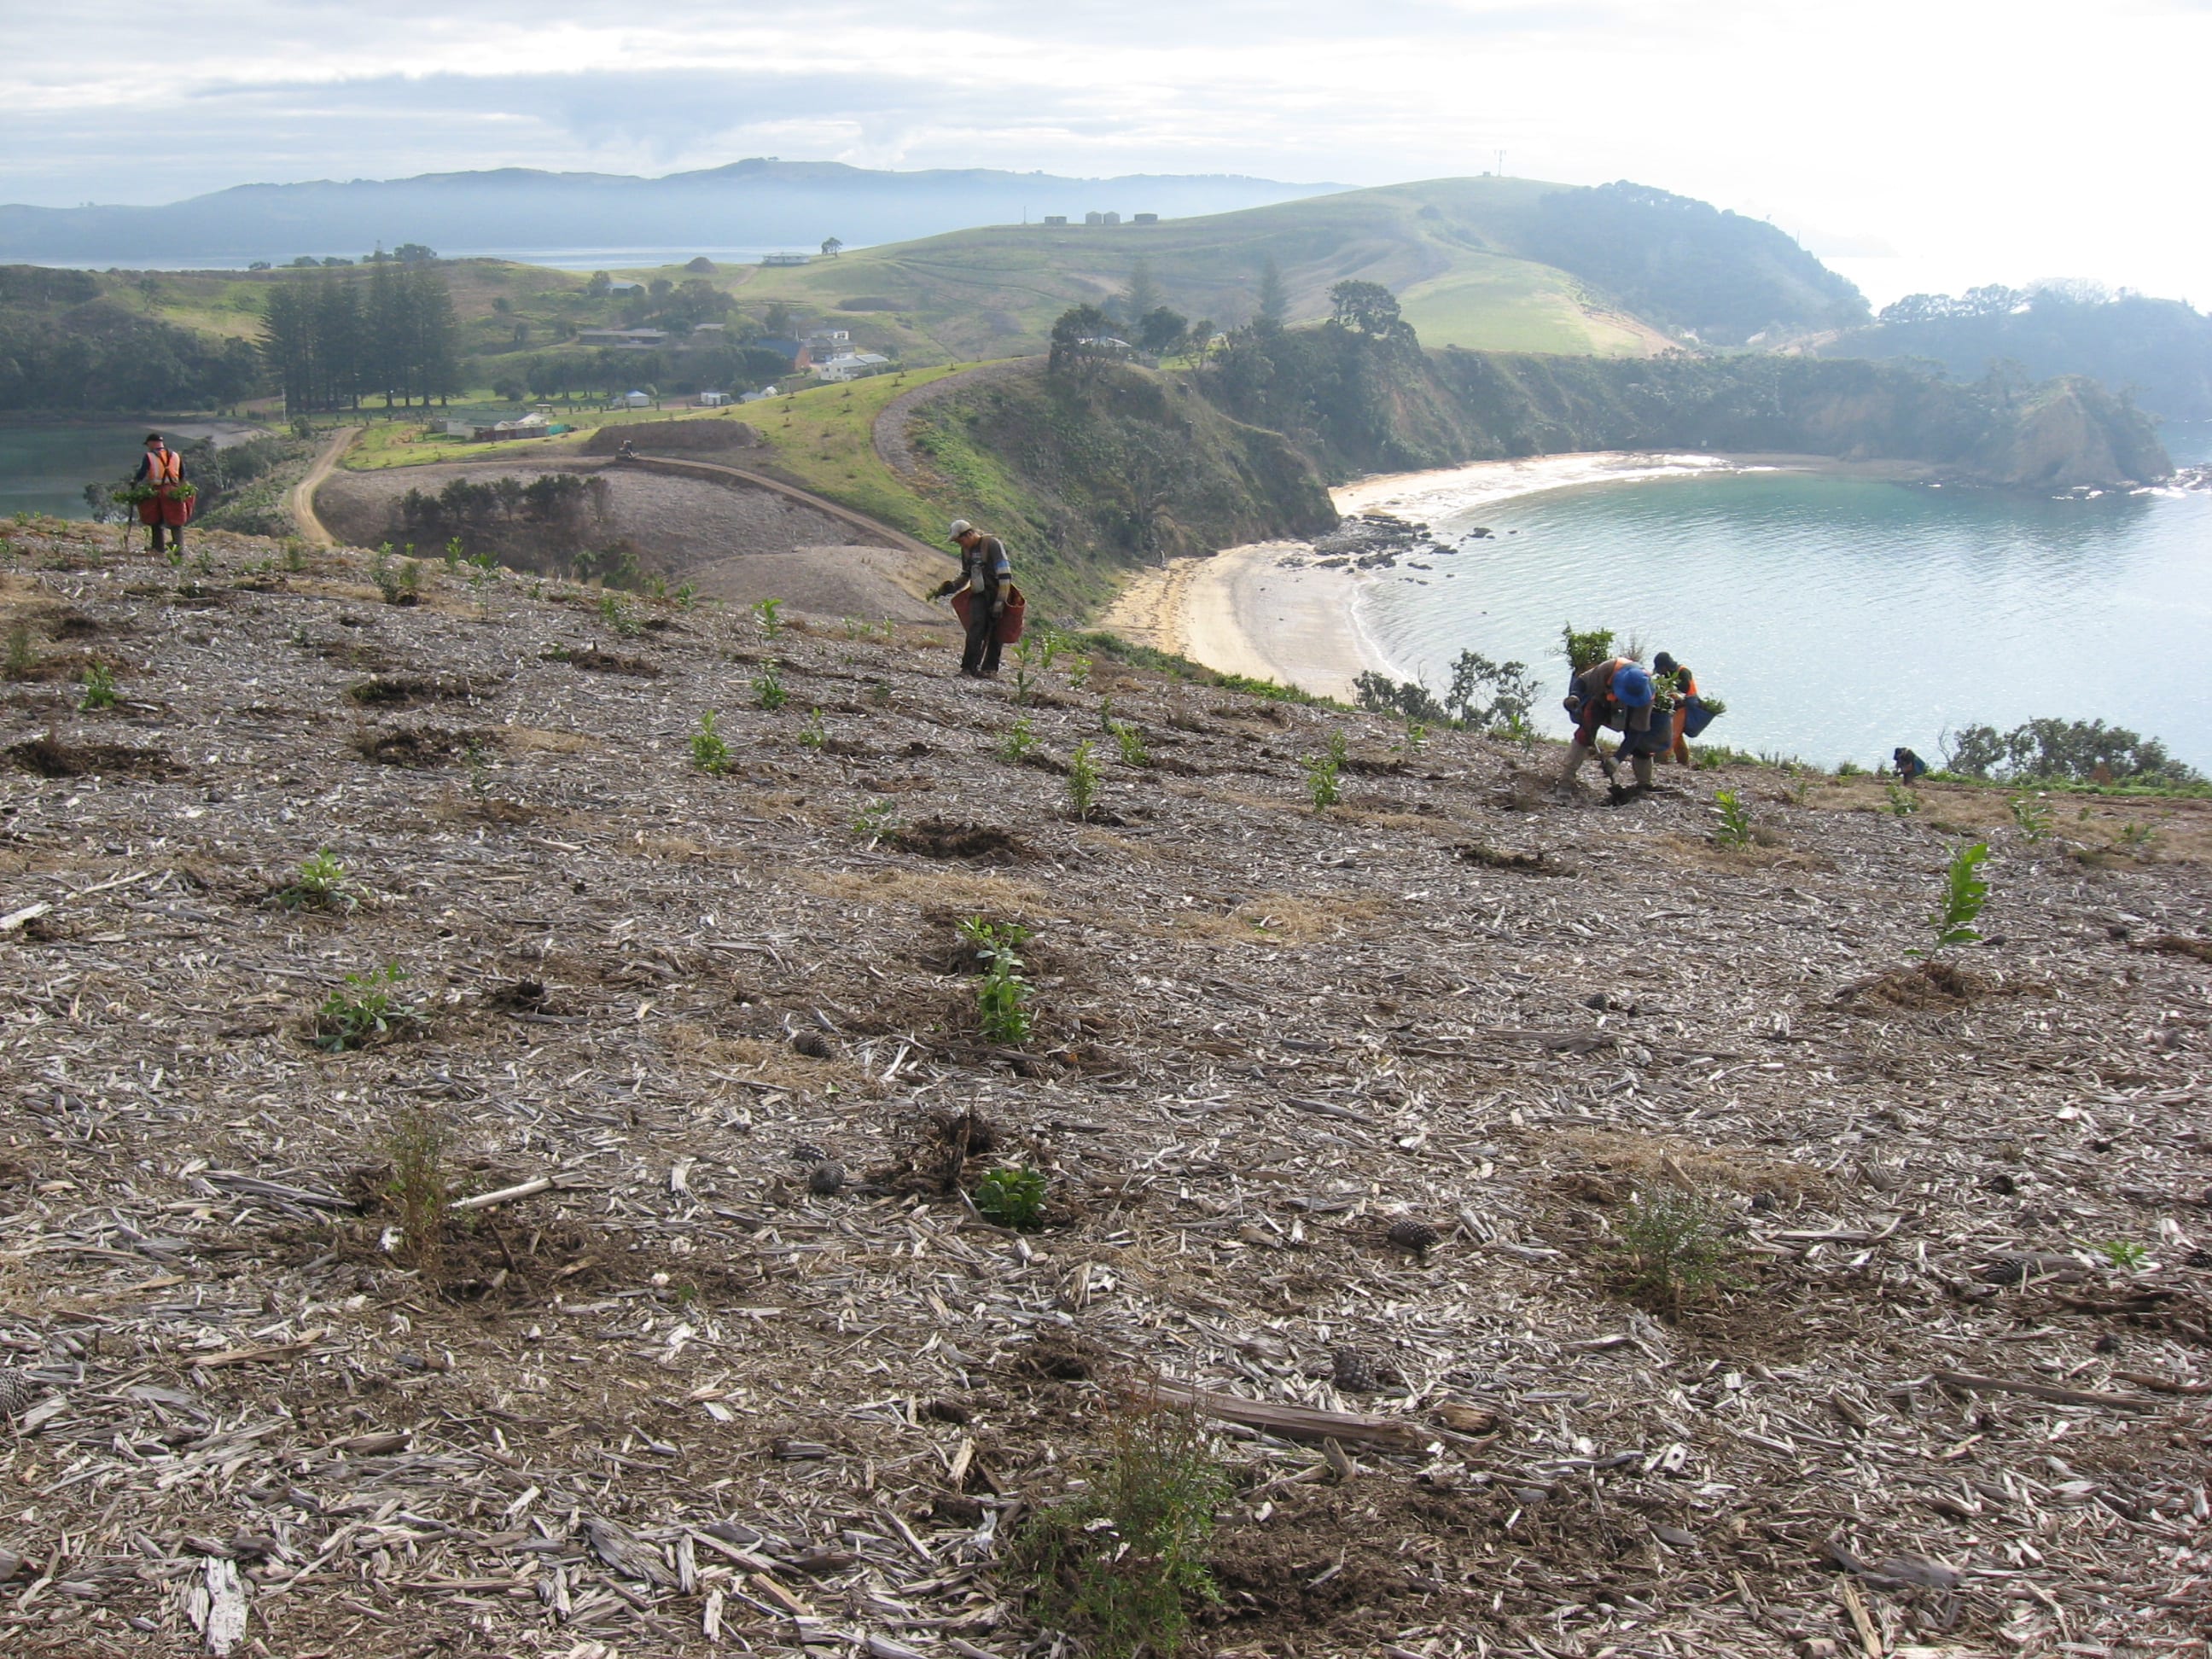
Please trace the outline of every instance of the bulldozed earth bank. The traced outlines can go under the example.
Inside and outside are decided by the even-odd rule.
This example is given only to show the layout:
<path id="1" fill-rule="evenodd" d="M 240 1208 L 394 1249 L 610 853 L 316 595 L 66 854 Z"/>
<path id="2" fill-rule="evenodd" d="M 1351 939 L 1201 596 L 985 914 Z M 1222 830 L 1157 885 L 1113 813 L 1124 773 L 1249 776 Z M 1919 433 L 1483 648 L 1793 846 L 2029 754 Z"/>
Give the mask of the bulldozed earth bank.
<path id="1" fill-rule="evenodd" d="M 925 1653 L 1048 1652 L 1008 1551 L 1145 1400 L 1198 1391 L 1230 1482 L 1190 1648 L 1215 1655 L 2201 1652 L 2208 1614 L 2212 1149 L 2203 1081 L 2212 984 L 2205 803 L 2069 797 L 2050 837 L 2022 841 L 1996 793 L 1932 788 L 1901 818 L 1874 784 L 1749 769 L 1686 775 L 1632 806 L 1548 801 L 1535 773 L 1557 756 L 1293 703 L 1068 654 L 990 684 L 958 680 L 945 630 L 762 625 L 738 608 L 662 606 L 514 575 L 468 586 L 428 566 L 408 604 L 385 604 L 362 555 L 203 534 L 185 569 L 115 551 L 114 532 L 40 520 L 4 526 L 0 814 L 0 1649 L 25 1655 Z M 1641 1192 L 1696 1192 L 1726 1218 L 1719 1279 L 1680 1301 L 1632 1285 L 1622 1249 Z M 1036 1030 L 1019 1045 L 984 1040 L 962 920 L 1020 923 Z M 1916 964 L 1951 845 L 1990 839 L 1988 945 Z M 410 1248 L 408 1178 L 438 1138 L 463 1198 L 432 1258 Z M 990 1225 L 963 1198 L 995 1165 L 1046 1177 L 1040 1231 Z M 1087 821 L 1068 816 L 1066 769 L 1088 740 L 1106 775 Z M 1343 805 L 1315 811 L 1304 763 L 1344 738 Z M 1749 804 L 1753 845 L 1713 844 L 1714 787 Z M 697 771 L 690 738 L 713 709 L 729 761 Z M 1138 732 L 1144 764 L 1120 764 L 1107 714 Z"/>

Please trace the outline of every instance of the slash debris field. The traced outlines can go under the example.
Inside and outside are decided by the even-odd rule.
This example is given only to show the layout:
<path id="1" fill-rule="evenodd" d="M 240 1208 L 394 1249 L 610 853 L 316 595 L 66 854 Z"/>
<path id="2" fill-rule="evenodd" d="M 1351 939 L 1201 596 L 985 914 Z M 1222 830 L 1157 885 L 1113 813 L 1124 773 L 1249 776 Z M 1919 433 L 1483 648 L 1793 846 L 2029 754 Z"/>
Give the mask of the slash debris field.
<path id="1" fill-rule="evenodd" d="M 12 1655 L 979 1655 L 1067 1654 L 1026 1545 L 1039 1516 L 1111 1486 L 1103 1457 L 1171 1418 L 1219 1492 L 1186 1644 L 1214 1656 L 2202 1655 L 2212 1608 L 2212 1125 L 2204 1085 L 2212 981 L 2206 803 L 2065 796 L 2016 823 L 1999 793 L 1929 789 L 1901 817 L 1878 786 L 1758 769 L 1681 774 L 1636 805 L 1548 799 L 1539 753 L 1138 671 L 1066 644 L 986 684 L 957 679 L 944 632 L 675 605 L 427 565 L 409 586 L 368 559 L 209 533 L 185 568 L 115 552 L 114 532 L 36 520 L 0 528 L 0 1650 Z M 1984 944 L 1920 958 L 1954 845 L 1990 842 Z M 1717 842 L 1714 788 L 1735 790 L 1753 833 Z M 1335 736 L 1340 804 L 1315 807 Z"/>

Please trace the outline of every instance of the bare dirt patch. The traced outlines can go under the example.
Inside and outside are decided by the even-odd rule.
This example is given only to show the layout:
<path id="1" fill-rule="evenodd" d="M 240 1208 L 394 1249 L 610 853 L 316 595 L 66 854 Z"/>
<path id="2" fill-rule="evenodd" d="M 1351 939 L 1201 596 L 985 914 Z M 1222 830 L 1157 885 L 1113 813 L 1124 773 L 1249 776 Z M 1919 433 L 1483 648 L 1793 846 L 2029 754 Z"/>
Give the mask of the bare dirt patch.
<path id="1" fill-rule="evenodd" d="M 157 780 L 180 771 L 170 760 L 165 749 L 114 744 L 69 744 L 46 734 L 10 745 L 4 753 L 15 769 L 43 778 L 56 779 L 84 776 L 112 776 Z"/>

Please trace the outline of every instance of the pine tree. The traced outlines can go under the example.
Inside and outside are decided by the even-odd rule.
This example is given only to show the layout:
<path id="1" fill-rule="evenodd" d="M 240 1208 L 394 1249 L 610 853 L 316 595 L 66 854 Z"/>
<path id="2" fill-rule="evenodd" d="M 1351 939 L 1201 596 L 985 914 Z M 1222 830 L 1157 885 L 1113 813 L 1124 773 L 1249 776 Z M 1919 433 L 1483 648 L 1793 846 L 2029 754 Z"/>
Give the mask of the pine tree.
<path id="1" fill-rule="evenodd" d="M 1263 331 L 1279 330 L 1287 320 L 1287 297 L 1279 269 L 1274 258 L 1270 255 L 1266 260 L 1261 273 L 1255 325 Z"/>
<path id="2" fill-rule="evenodd" d="M 1121 315 L 1127 324 L 1133 326 L 1164 304 L 1158 287 L 1152 276 L 1148 259 L 1139 256 L 1133 266 L 1125 289 L 1119 297 Z"/>

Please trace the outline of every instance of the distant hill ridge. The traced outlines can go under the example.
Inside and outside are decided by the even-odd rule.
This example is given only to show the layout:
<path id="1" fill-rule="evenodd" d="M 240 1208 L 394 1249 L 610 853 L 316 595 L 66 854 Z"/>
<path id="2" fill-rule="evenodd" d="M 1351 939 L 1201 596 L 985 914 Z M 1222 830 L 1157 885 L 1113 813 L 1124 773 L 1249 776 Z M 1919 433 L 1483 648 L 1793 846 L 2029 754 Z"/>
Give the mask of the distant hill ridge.
<path id="1" fill-rule="evenodd" d="M 833 236 L 853 245 L 922 238 L 968 226 L 1100 211 L 1175 216 L 1219 212 L 1341 190 L 1328 183 L 1294 184 L 1233 175 L 1143 174 L 1092 179 L 988 169 L 879 171 L 829 162 L 758 158 L 657 178 L 514 168 L 422 175 L 402 179 L 248 184 L 161 206 L 0 207 L 0 261 L 156 267 L 287 260 L 299 255 L 356 255 L 377 246 L 424 241 L 448 254 L 580 247 L 811 246 Z"/>

